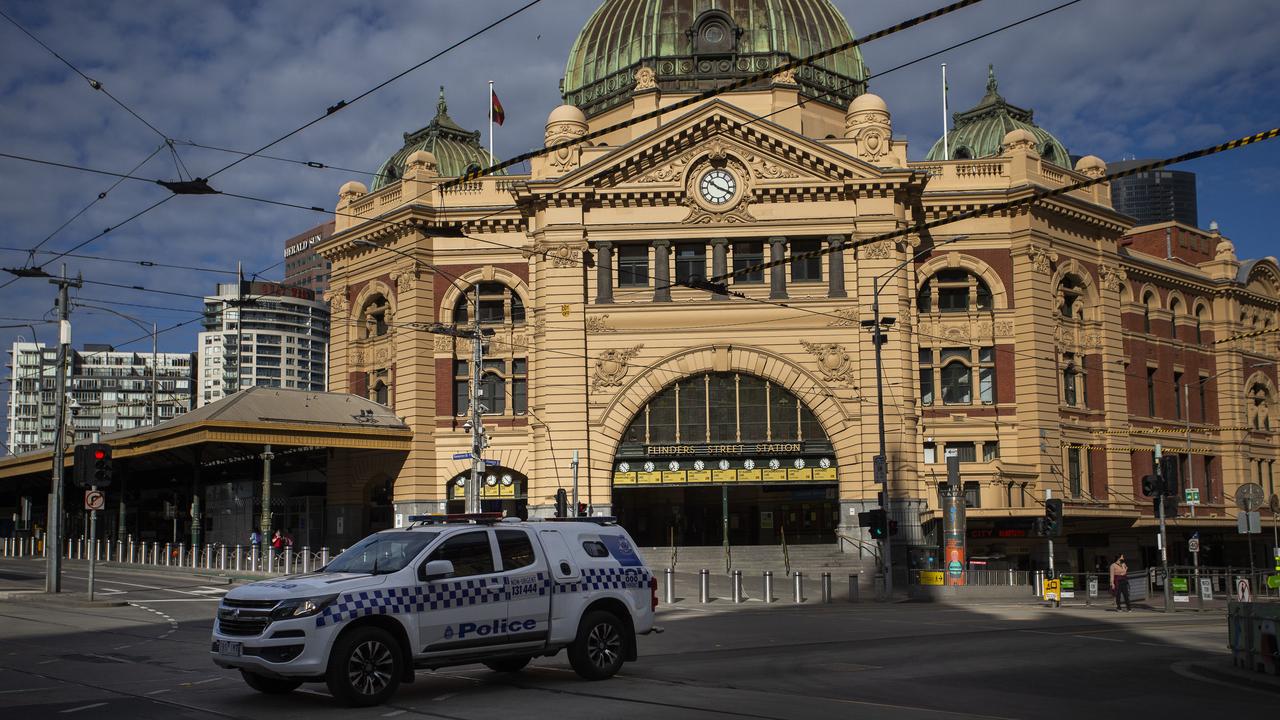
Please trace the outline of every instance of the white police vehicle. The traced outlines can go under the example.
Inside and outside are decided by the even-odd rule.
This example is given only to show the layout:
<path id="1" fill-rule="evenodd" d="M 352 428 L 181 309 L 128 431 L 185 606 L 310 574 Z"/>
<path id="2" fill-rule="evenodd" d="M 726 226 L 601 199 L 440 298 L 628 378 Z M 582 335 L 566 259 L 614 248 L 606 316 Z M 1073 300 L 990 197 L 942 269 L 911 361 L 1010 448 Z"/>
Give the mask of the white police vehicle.
<path id="1" fill-rule="evenodd" d="M 317 572 L 254 583 L 231 590 L 221 601 L 212 635 L 211 657 L 218 666 L 240 669 L 246 684 L 263 693 L 287 693 L 308 681 L 324 681 L 335 698 L 354 706 L 375 705 L 388 699 L 402 682 L 412 682 L 415 670 L 480 662 L 497 672 L 519 672 L 533 657 L 553 655 L 566 648 L 572 668 L 585 679 L 606 679 L 617 672 L 624 661 L 637 659 L 636 635 L 662 631 L 653 624 L 657 600 L 657 580 L 644 565 L 625 530 L 608 517 L 541 522 L 483 516 L 413 517 L 409 527 L 377 532 L 346 551 Z"/>

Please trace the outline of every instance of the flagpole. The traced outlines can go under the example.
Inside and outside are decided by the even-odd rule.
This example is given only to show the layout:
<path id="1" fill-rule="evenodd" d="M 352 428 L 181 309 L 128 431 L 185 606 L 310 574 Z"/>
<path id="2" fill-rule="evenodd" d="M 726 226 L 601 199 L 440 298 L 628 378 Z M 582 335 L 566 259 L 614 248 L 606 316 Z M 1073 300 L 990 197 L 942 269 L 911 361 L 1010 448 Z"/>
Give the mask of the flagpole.
<path id="1" fill-rule="evenodd" d="M 494 81 L 488 81 L 490 97 L 488 105 L 488 113 L 489 147 L 491 162 L 496 162 L 496 157 L 494 154 L 494 142 L 493 115 Z"/>
<path id="2" fill-rule="evenodd" d="M 950 160 L 948 136 L 948 128 L 949 124 L 948 117 L 948 108 L 946 71 L 947 67 L 945 62 L 941 64 L 942 74 L 942 90 L 943 130 L 944 160 Z"/>

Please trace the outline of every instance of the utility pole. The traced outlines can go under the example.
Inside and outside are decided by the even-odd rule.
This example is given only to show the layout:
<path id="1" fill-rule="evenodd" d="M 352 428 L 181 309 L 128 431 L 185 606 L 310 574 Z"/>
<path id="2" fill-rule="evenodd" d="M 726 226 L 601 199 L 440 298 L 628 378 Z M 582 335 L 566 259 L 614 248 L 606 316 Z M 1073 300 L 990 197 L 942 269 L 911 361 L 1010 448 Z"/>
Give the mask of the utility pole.
<path id="1" fill-rule="evenodd" d="M 1167 555 L 1167 543 L 1165 519 L 1165 499 L 1167 489 L 1163 470 L 1162 445 L 1156 442 L 1154 449 L 1154 467 L 1158 488 L 1157 499 L 1159 530 L 1159 545 L 1160 559 L 1163 577 L 1164 611 L 1169 612 L 1171 608 L 1170 583 Z"/>
<path id="2" fill-rule="evenodd" d="M 1050 578 L 1056 578 L 1053 537 L 1052 534 L 1046 533 L 1046 537 L 1048 545 L 1048 567 Z M 1052 490 L 1046 487 L 1045 492 L 1046 501 L 1052 499 Z"/>
<path id="3" fill-rule="evenodd" d="M 75 281 L 67 279 L 65 263 L 60 278 L 51 278 L 49 282 L 59 287 L 58 302 L 60 341 L 57 357 L 56 383 L 55 443 L 52 461 L 52 474 L 48 513 L 45 550 L 46 558 L 46 593 L 61 593 L 62 511 L 63 504 L 64 458 L 66 446 L 65 428 L 66 410 L 66 385 L 67 367 L 71 346 L 69 287 L 81 288 L 83 283 L 78 276 Z"/>
<path id="4" fill-rule="evenodd" d="M 153 426 L 157 424 L 157 364 L 158 360 L 157 345 L 157 326 L 154 321 L 152 324 L 152 351 L 151 374 L 150 415 L 150 425 Z"/>
<path id="5" fill-rule="evenodd" d="M 259 457 L 263 462 L 262 509 L 259 525 L 263 545 L 269 545 L 272 530 L 270 505 L 271 501 L 271 462 L 275 456 L 268 443 Z"/>
<path id="6" fill-rule="evenodd" d="M 883 505 L 886 512 L 886 525 L 892 515 L 890 485 L 888 480 L 882 364 L 882 346 L 885 340 L 881 323 L 879 300 L 879 276 L 873 279 L 873 301 L 872 305 L 873 319 L 873 338 L 877 395 L 878 438 L 879 448 L 878 455 L 873 461 L 873 473 L 875 481 L 882 484 Z M 886 598 L 892 598 L 893 583 L 891 549 L 891 534 L 885 531 L 882 554 L 884 559 L 885 589 Z"/>
<path id="7" fill-rule="evenodd" d="M 471 290 L 473 294 L 472 313 L 472 380 L 470 392 L 472 448 L 472 472 L 466 494 L 466 513 L 480 513 L 482 506 L 480 497 L 484 464 L 482 454 L 486 444 L 485 434 L 482 425 L 482 410 L 480 401 L 483 396 L 482 384 L 483 372 L 483 337 L 480 324 L 480 296 L 478 284 L 473 284 Z"/>

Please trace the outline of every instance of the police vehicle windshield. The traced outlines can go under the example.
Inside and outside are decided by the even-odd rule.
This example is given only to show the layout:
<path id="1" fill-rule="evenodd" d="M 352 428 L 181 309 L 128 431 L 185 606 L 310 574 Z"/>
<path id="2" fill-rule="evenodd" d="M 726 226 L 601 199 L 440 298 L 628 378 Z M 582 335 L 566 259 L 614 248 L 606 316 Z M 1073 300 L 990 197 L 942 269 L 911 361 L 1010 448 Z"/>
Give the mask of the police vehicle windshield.
<path id="1" fill-rule="evenodd" d="M 321 572 L 334 573 L 348 573 L 383 574 L 399 571 L 417 556 L 439 533 L 416 531 L 415 532 L 379 533 L 369 536 L 341 554 L 323 568 Z"/>

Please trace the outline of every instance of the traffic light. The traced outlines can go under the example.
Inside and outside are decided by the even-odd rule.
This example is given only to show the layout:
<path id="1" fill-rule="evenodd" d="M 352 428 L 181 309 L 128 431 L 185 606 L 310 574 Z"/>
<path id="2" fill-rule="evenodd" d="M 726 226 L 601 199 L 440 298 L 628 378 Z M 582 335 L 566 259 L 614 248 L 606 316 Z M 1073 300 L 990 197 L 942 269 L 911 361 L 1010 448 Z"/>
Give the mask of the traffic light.
<path id="1" fill-rule="evenodd" d="M 76 446 L 74 451 L 73 480 L 79 487 L 92 487 L 105 488 L 110 485 L 113 477 L 112 452 L 111 446 L 103 443 L 91 443 Z"/>
<path id="2" fill-rule="evenodd" d="M 874 510 L 865 511 L 858 514 L 860 526 L 867 528 L 872 538 L 878 540 L 884 539 L 887 535 L 889 530 L 886 513 L 884 509 L 872 509 Z"/>
<path id="3" fill-rule="evenodd" d="M 889 520 L 889 535 L 894 536 L 898 534 L 898 520 Z"/>
<path id="4" fill-rule="evenodd" d="M 1046 536 L 1056 536 L 1061 534 L 1063 514 L 1063 501 L 1060 499 L 1047 499 L 1045 503 L 1044 530 Z"/>
<path id="5" fill-rule="evenodd" d="M 1163 494 L 1167 496 L 1176 497 L 1179 493 L 1179 465 L 1177 456 L 1163 457 L 1160 463 L 1160 469 L 1163 476 Z"/>
<path id="6" fill-rule="evenodd" d="M 579 502 L 577 506 L 577 517 L 584 517 L 588 515 L 588 508 L 587 504 L 583 502 Z"/>
<path id="7" fill-rule="evenodd" d="M 1142 494 L 1146 497 L 1156 497 L 1159 493 L 1160 479 L 1155 475 L 1144 475 L 1141 480 Z"/>
<path id="8" fill-rule="evenodd" d="M 568 516 L 568 501 L 566 489 L 561 488 L 556 491 L 555 502 L 555 516 L 563 518 Z"/>

